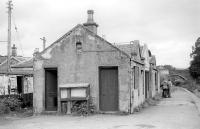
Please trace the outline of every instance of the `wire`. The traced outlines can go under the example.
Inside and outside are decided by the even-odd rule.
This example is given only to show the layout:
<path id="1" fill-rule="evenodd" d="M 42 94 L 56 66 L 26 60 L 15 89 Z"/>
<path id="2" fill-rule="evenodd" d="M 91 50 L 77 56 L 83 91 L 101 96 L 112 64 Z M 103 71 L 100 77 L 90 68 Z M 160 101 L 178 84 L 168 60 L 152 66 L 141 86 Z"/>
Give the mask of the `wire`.
<path id="1" fill-rule="evenodd" d="M 14 28 L 16 33 L 16 38 L 19 42 L 19 46 L 22 53 L 22 56 L 24 56 L 24 52 L 23 51 L 21 42 L 19 32 L 17 27 L 16 24 L 14 15 L 12 15 Z"/>

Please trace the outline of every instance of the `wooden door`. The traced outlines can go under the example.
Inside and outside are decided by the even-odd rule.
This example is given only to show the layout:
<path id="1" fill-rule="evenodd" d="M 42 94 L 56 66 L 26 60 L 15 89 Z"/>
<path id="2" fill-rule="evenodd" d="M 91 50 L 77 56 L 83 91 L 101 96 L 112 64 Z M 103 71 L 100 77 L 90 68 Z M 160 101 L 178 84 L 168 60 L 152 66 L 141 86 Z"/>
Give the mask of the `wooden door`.
<path id="1" fill-rule="evenodd" d="M 116 67 L 111 67 L 109 68 L 100 68 L 99 71 L 99 88 L 100 94 L 99 92 L 100 100 L 100 110 L 103 111 L 118 111 L 118 79 L 118 68 Z"/>
<path id="2" fill-rule="evenodd" d="M 48 111 L 56 111 L 57 109 L 57 69 L 45 69 L 45 109 Z"/>
<path id="3" fill-rule="evenodd" d="M 147 71 L 145 71 L 145 98 L 148 98 L 149 86 L 149 72 Z"/>

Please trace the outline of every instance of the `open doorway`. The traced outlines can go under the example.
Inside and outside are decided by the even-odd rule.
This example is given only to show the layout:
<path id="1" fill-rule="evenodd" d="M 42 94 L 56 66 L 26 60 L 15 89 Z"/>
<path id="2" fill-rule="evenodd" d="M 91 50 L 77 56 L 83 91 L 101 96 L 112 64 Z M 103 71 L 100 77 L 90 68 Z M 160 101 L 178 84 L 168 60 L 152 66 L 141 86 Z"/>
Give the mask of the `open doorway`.
<path id="1" fill-rule="evenodd" d="M 23 92 L 23 76 L 17 76 L 17 92 L 18 94 L 22 94 Z"/>
<path id="2" fill-rule="evenodd" d="M 57 83 L 57 68 L 46 68 L 45 71 L 45 110 L 50 111 L 57 111 L 57 86 L 58 88 Z"/>

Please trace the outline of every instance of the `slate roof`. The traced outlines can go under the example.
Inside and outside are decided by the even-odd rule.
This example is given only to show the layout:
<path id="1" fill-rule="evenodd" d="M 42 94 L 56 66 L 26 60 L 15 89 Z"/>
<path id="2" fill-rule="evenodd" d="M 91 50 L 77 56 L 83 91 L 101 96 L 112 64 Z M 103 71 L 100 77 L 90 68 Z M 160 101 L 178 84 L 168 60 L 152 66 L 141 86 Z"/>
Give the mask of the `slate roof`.
<path id="1" fill-rule="evenodd" d="M 141 62 L 141 52 L 140 45 L 137 43 L 133 43 L 129 44 L 126 44 L 116 45 L 117 48 L 118 46 L 118 48 L 126 53 L 131 57 L 133 57 L 133 59 L 135 59 L 137 61 Z"/>
<path id="2" fill-rule="evenodd" d="M 33 72 L 33 70 L 27 69 L 29 70 L 23 69 L 22 68 L 31 68 L 31 64 L 31 63 L 26 64 L 26 63 L 24 62 L 29 61 L 32 59 L 29 57 L 15 56 L 17 57 L 11 57 L 11 72 L 8 74 L 32 74 Z M 0 74 L 6 74 L 7 72 L 7 56 L 2 56 L 0 57 L 2 62 L 1 61 L 0 68 Z M 16 66 L 17 69 L 13 69 L 13 65 L 14 66 L 17 65 L 21 66 L 17 68 Z M 25 67 L 22 67 L 22 62 L 24 66 Z M 29 65 L 30 67 L 28 67 Z M 20 68 L 22 69 L 19 69 Z"/>
<path id="3" fill-rule="evenodd" d="M 22 61 L 26 61 L 32 58 L 29 57 L 17 56 L 15 57 L 13 58 L 15 58 L 21 62 Z"/>
<path id="4" fill-rule="evenodd" d="M 143 59 L 142 55 L 142 51 L 144 48 L 139 45 L 139 42 L 135 42 L 134 44 L 134 42 L 130 44 L 116 45 L 114 45 L 109 42 L 103 38 L 91 31 L 85 27 L 83 26 L 85 25 L 79 24 L 77 25 L 73 28 L 58 39 L 49 46 L 42 51 L 38 53 L 38 58 L 50 48 L 61 41 L 61 40 L 69 35 L 73 32 L 79 27 L 80 27 L 92 34 L 94 36 L 102 41 L 106 42 L 106 43 L 114 48 L 119 51 L 128 58 L 131 58 L 134 53 L 136 53 L 137 56 L 135 56 L 133 61 L 143 64 L 142 57 Z M 30 62 L 27 64 L 28 65 Z"/>
<path id="5" fill-rule="evenodd" d="M 116 47 L 117 47 L 121 50 L 125 52 L 130 56 L 131 56 L 132 48 L 133 47 L 129 44 L 123 44 L 121 45 L 116 45 Z"/>
<path id="6" fill-rule="evenodd" d="M 152 64 L 156 64 L 156 58 L 153 54 L 152 57 L 150 59 L 150 63 Z"/>
<path id="7" fill-rule="evenodd" d="M 30 57 L 17 56 L 15 57 L 11 56 L 11 59 L 14 59 L 19 62 L 25 61 L 31 59 Z M 7 62 L 7 56 L 0 56 L 0 65 Z"/>

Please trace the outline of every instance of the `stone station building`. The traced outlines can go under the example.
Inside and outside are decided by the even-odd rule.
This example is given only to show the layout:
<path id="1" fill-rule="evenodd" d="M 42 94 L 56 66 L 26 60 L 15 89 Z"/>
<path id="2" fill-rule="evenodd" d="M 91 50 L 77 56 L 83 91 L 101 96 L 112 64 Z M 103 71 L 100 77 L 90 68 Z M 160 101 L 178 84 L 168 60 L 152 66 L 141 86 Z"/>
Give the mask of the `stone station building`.
<path id="1" fill-rule="evenodd" d="M 155 56 L 152 56 L 146 45 L 142 47 L 138 41 L 131 42 L 128 46 L 121 45 L 117 46 L 110 43 L 97 34 L 97 29 L 98 25 L 93 21 L 93 10 L 88 10 L 88 17 L 87 22 L 82 25 L 80 24 L 76 26 L 40 53 L 37 53 L 34 58 L 34 83 L 33 102 L 34 112 L 37 114 L 48 112 L 53 112 L 60 113 L 66 110 L 67 113 L 71 113 L 71 108 L 73 105 L 73 101 L 86 100 L 90 99 L 94 105 L 97 112 L 120 112 L 133 113 L 135 107 L 137 107 L 144 102 L 146 98 L 152 97 L 159 92 L 159 79 L 157 75 Z"/>

